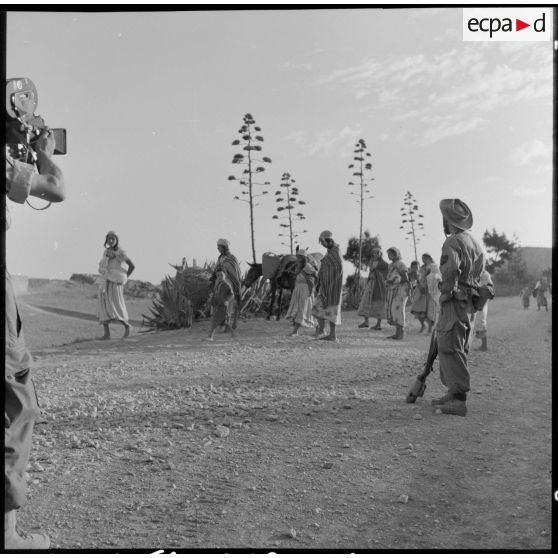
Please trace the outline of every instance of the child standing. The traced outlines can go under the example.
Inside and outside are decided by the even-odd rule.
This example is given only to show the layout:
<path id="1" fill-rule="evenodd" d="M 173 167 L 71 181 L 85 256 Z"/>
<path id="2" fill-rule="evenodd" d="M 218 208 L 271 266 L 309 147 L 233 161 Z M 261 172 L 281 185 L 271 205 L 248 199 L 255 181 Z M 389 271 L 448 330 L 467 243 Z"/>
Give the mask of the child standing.
<path id="1" fill-rule="evenodd" d="M 236 304 L 233 287 L 226 275 L 222 270 L 216 272 L 216 278 L 212 303 L 212 318 L 211 329 L 207 340 L 213 341 L 214 331 L 220 326 L 226 326 L 234 338 L 236 325 L 234 318 L 236 314 Z"/>

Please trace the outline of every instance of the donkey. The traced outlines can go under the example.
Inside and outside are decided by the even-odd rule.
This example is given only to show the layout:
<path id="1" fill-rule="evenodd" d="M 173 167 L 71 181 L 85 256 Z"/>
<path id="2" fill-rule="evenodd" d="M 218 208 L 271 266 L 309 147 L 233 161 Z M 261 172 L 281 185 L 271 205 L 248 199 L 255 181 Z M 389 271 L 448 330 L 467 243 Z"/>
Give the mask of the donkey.
<path id="1" fill-rule="evenodd" d="M 280 320 L 282 305 L 283 290 L 286 289 L 292 292 L 294 290 L 296 277 L 295 273 L 296 263 L 292 255 L 283 255 L 281 258 L 279 267 L 274 276 L 270 278 L 271 301 L 268 315 L 266 319 L 270 320 L 273 310 L 277 289 L 279 289 L 278 308 L 277 307 L 276 321 Z M 250 268 L 243 283 L 245 287 L 249 288 L 257 279 L 263 275 L 262 267 L 262 263 L 249 263 Z"/>

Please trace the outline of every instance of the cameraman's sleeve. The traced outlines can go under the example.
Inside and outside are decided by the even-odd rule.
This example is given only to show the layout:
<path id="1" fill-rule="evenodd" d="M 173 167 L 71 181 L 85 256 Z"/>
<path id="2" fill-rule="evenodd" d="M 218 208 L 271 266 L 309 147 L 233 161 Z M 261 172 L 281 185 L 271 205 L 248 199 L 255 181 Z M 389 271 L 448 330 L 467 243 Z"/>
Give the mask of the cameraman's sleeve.
<path id="1" fill-rule="evenodd" d="M 15 160 L 12 165 L 8 164 L 6 171 L 6 187 L 8 198 L 14 202 L 23 204 L 29 195 L 33 176 L 35 173 L 35 167 L 32 165 Z"/>

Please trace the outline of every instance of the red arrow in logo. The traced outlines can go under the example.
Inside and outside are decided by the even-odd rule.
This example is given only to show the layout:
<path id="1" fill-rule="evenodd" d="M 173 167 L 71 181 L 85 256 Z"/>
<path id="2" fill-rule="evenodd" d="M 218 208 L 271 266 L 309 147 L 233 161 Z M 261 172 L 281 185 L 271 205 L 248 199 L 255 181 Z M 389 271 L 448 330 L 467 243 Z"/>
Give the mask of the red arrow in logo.
<path id="1" fill-rule="evenodd" d="M 531 26 L 527 23 L 521 20 L 516 18 L 516 31 L 519 31 L 524 29 Z"/>

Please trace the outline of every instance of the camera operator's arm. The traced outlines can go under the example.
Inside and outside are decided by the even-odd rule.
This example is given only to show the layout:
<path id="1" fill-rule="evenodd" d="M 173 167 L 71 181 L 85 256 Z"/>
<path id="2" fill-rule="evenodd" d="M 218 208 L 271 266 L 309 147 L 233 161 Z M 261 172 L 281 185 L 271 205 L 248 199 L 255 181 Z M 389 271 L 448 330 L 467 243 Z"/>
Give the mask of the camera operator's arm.
<path id="1" fill-rule="evenodd" d="M 66 191 L 62 172 L 52 160 L 55 145 L 55 141 L 51 131 L 44 130 L 36 142 L 34 148 L 37 154 L 37 166 L 40 173 L 33 175 L 29 195 L 43 199 L 47 201 L 56 203 L 64 201 L 66 195 Z"/>

